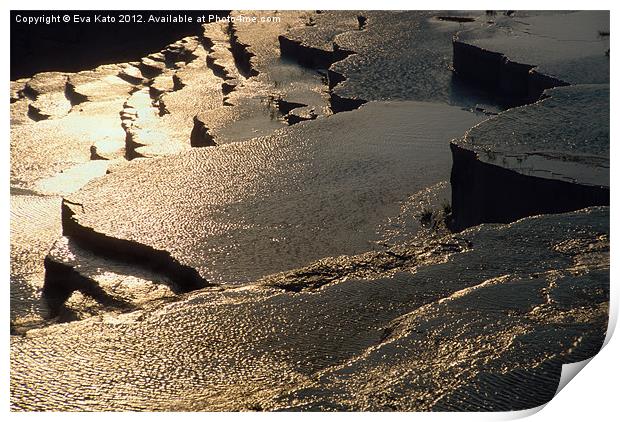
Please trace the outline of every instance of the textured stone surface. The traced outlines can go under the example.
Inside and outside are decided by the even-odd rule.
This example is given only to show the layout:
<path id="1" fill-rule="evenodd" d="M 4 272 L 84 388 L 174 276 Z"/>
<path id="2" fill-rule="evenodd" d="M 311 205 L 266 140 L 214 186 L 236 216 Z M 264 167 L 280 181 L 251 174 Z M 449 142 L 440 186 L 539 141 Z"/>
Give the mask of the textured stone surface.
<path id="1" fill-rule="evenodd" d="M 436 241 L 442 247 L 411 265 L 411 260 L 403 260 L 400 272 L 391 270 L 382 277 L 379 259 L 367 258 L 377 264 L 378 272 L 369 278 L 340 277 L 320 289 L 294 293 L 259 285 L 229 289 L 209 289 L 189 294 L 174 303 L 123 314 L 110 314 L 40 330 L 31 330 L 25 337 L 11 337 L 12 409 L 46 410 L 241 410 L 300 409 L 418 410 L 457 408 L 506 410 L 537 406 L 550 398 L 558 384 L 560 364 L 593 355 L 601 345 L 607 322 L 608 278 L 608 209 L 602 208 L 561 215 L 530 218 L 506 226 L 482 226 Z M 399 251 L 414 256 L 419 245 L 404 245 Z M 359 257 L 341 258 L 354 267 Z M 498 391 L 515 391 L 502 396 Z"/>
<path id="2" fill-rule="evenodd" d="M 474 152 L 481 161 L 509 169 L 518 173 L 526 175 L 559 180 L 586 185 L 609 187 L 609 150 L 610 146 L 609 129 L 609 85 L 579 85 L 570 87 L 555 88 L 545 92 L 545 98 L 533 104 L 511 109 L 481 123 L 469 130 L 462 139 L 456 142 L 460 147 Z"/>

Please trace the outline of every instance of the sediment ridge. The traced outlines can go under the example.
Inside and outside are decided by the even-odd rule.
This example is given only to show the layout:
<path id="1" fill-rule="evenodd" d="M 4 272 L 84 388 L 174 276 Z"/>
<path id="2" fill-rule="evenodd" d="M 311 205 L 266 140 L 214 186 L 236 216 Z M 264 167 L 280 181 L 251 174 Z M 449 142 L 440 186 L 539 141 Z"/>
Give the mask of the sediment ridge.
<path id="1" fill-rule="evenodd" d="M 355 52 L 349 50 L 341 49 L 336 42 L 332 42 L 333 47 L 331 51 L 306 45 L 300 41 L 288 38 L 284 35 L 280 35 L 278 38 L 282 56 L 294 60 L 302 66 L 310 68 L 323 70 L 327 72 L 327 83 L 329 91 L 330 107 L 334 113 L 355 110 L 368 101 L 362 99 L 346 98 L 337 95 L 333 92 L 333 88 L 340 83 L 347 79 L 342 74 L 329 70 L 333 64 L 346 58 Z"/>
<path id="2" fill-rule="evenodd" d="M 561 86 L 569 85 L 569 83 L 553 77 L 539 73 L 534 70 L 535 66 L 530 64 L 519 63 L 512 61 L 503 54 L 487 50 L 460 40 L 456 35 L 453 40 L 453 67 L 455 72 L 459 77 L 482 87 L 499 96 L 507 96 L 515 105 L 524 104 L 536 101 L 546 89 Z"/>
<path id="3" fill-rule="evenodd" d="M 79 209 L 81 205 L 63 199 L 61 211 L 61 216 L 63 235 L 69 237 L 79 246 L 105 257 L 115 258 L 141 265 L 172 278 L 186 291 L 191 291 L 213 285 L 200 275 L 196 269 L 180 263 L 167 251 L 155 249 L 147 245 L 129 240 L 111 237 L 79 224 Z"/>

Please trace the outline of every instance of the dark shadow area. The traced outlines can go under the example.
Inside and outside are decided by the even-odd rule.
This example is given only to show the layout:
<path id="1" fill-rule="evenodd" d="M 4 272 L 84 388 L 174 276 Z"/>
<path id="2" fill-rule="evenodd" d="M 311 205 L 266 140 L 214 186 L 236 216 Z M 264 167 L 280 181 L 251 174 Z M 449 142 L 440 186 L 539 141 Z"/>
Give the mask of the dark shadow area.
<path id="1" fill-rule="evenodd" d="M 65 303 L 74 291 L 79 291 L 93 299 L 104 306 L 112 308 L 129 310 L 132 309 L 132 305 L 121 298 L 115 297 L 105 291 L 93 280 L 82 275 L 72 267 L 53 260 L 47 257 L 44 263 L 46 270 L 45 282 L 42 292 L 43 299 L 49 310 L 49 318 L 53 318 L 58 316 L 63 312 Z M 77 319 L 65 314 L 64 317 L 68 320 L 73 320 Z"/>
<path id="2" fill-rule="evenodd" d="M 608 206 L 610 202 L 609 187 L 572 183 L 565 181 L 526 175 L 479 160 L 476 153 L 451 143 L 453 162 L 451 173 L 452 201 L 451 205 L 453 221 L 450 228 L 455 231 L 485 223 L 510 223 L 522 218 L 542 214 L 553 214 L 569 212 L 593 206 Z"/>
<path id="3" fill-rule="evenodd" d="M 449 100 L 451 104 L 462 106 L 471 107 L 476 105 L 480 105 L 484 108 L 496 112 L 503 111 L 522 104 L 519 100 L 511 97 L 499 95 L 494 92 L 469 81 L 454 72 L 451 72 L 450 85 Z"/>
<path id="4" fill-rule="evenodd" d="M 198 19 L 203 16 L 216 15 L 222 17 L 227 16 L 230 11 L 40 11 L 11 11 L 10 22 L 10 76 L 11 80 L 27 77 L 39 72 L 48 71 L 62 71 L 73 72 L 96 67 L 103 64 L 133 61 L 154 52 L 179 39 L 188 36 L 202 36 L 202 29 Z M 161 20 L 169 20 L 175 17 L 192 17 L 191 22 L 169 23 Z M 110 17 L 114 19 L 114 23 L 95 21 L 95 15 L 103 19 Z M 29 18 L 43 20 L 36 23 L 24 23 Z M 76 23 L 75 14 L 83 19 L 90 18 L 90 22 L 81 22 L 79 17 Z M 160 22 L 148 22 L 151 15 Z M 62 19 L 66 16 L 70 17 L 70 22 L 66 23 Z"/>

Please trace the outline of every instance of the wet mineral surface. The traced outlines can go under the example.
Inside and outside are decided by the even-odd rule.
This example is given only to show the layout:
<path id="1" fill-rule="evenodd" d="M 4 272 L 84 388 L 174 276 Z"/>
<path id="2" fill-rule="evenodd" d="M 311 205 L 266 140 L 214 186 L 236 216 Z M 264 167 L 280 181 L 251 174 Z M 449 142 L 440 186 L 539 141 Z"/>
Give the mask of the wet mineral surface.
<path id="1" fill-rule="evenodd" d="M 310 123 L 302 123 L 268 137 L 212 149 L 200 149 L 178 156 L 129 165 L 91 183 L 65 200 L 65 231 L 77 239 L 92 242 L 104 237 L 126 240 L 169 252 L 179 264 L 196 268 L 205 282 L 223 284 L 246 283 L 262 276 L 299 267 L 324 257 L 358 253 L 377 248 L 379 225 L 399 212 L 399 204 L 410 196 L 449 177 L 450 156 L 447 142 L 481 119 L 475 114 L 445 105 L 425 103 L 397 102 L 391 103 L 370 103 L 357 110 Z"/>
<path id="2" fill-rule="evenodd" d="M 511 109 L 481 123 L 469 130 L 462 139 L 454 143 L 461 148 L 474 152 L 481 161 L 503 167 L 520 174 L 569 182 L 582 185 L 609 187 L 609 85 L 604 84 L 596 85 L 577 85 L 550 89 L 545 92 L 545 98 L 533 104 Z"/>
<path id="3" fill-rule="evenodd" d="M 77 72 L 47 72 L 11 82 L 11 405 L 13 410 L 510 410 L 537 406 L 553 398 L 562 364 L 591 357 L 599 350 L 606 333 L 609 280 L 609 209 L 604 202 L 578 202 L 569 194 L 565 207 L 547 208 L 539 198 L 526 197 L 524 211 L 506 201 L 466 194 L 461 183 L 473 181 L 462 168 L 483 174 L 509 196 L 518 201 L 515 191 L 537 192 L 548 179 L 572 192 L 585 186 L 609 188 L 608 84 L 606 77 L 570 87 L 548 90 L 540 101 L 499 113 L 513 103 L 495 89 L 475 84 L 459 71 L 458 59 L 467 64 L 480 57 L 476 49 L 459 50 L 463 32 L 477 33 L 477 39 L 502 39 L 499 55 L 522 48 L 515 29 L 530 24 L 532 44 L 547 36 L 568 52 L 558 58 L 570 62 L 582 45 L 547 32 L 568 22 L 586 22 L 589 29 L 605 19 L 585 12 L 559 13 L 245 11 L 232 13 L 259 17 L 259 23 L 215 23 L 135 62 L 110 64 Z M 455 145 L 473 154 L 464 168 Z M 544 61 L 530 62 L 539 72 L 556 69 Z M 582 52 L 578 62 L 585 66 L 609 66 L 608 62 L 582 60 Z M 556 72 L 538 76 L 557 87 Z M 265 15 L 280 20 L 260 23 Z"/>
<path id="4" fill-rule="evenodd" d="M 599 208 L 569 214 L 533 218 L 502 226 L 482 226 L 419 245 L 400 245 L 387 252 L 335 258 L 312 265 L 293 274 L 283 274 L 243 288 L 207 289 L 189 294 L 170 304 L 119 314 L 110 313 L 13 337 L 11 352 L 13 409 L 33 410 L 275 410 L 279 409 L 346 410 L 412 410 L 471 409 L 504 410 L 537 406 L 551 399 L 557 385 L 561 363 L 580 360 L 596 352 L 602 343 L 607 322 L 608 278 L 608 208 Z M 297 293 L 285 289 L 287 277 L 312 287 L 313 276 L 333 273 L 332 281 L 320 288 L 305 288 Z"/>
<path id="5" fill-rule="evenodd" d="M 609 35 L 610 16 L 609 11 L 580 11 L 563 13 L 553 12 L 518 12 L 511 16 L 503 16 L 493 20 L 493 25 L 460 32 L 458 36 L 459 41 L 490 52 L 499 53 L 505 57 L 507 61 L 532 67 L 534 72 L 571 84 L 609 83 L 609 61 L 608 56 L 610 40 Z"/>

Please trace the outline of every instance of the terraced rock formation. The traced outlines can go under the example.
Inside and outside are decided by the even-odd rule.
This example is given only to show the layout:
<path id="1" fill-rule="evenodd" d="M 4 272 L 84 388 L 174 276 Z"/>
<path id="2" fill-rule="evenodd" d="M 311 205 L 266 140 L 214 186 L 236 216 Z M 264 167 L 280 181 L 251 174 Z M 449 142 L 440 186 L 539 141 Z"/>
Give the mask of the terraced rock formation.
<path id="1" fill-rule="evenodd" d="M 112 313 L 30 332 L 24 337 L 12 337 L 12 407 L 16 410 L 437 410 L 449 409 L 506 410 L 533 407 L 550 399 L 555 391 L 562 363 L 579 360 L 595 353 L 602 343 L 607 322 L 608 278 L 608 208 L 595 208 L 567 214 L 529 218 L 509 225 L 484 225 L 430 243 L 403 245 L 391 251 L 401 258 L 396 265 L 381 269 L 385 259 L 381 254 L 345 257 L 311 266 L 293 276 L 303 288 L 298 294 L 273 283 L 292 275 L 283 275 L 241 288 L 200 290 L 171 303 L 120 314 Z M 318 289 L 312 287 L 318 270 L 335 274 L 330 283 Z M 376 271 L 364 272 L 362 262 L 370 263 Z"/>
<path id="2" fill-rule="evenodd" d="M 488 25 L 458 32 L 453 42 L 453 66 L 458 76 L 476 83 L 493 92 L 508 98 L 514 103 L 521 104 L 536 101 L 545 89 L 572 84 L 609 84 L 609 12 L 602 11 L 558 12 L 524 12 L 496 16 Z"/>
<path id="3" fill-rule="evenodd" d="M 451 144 L 453 159 L 451 180 L 452 190 L 452 206 L 455 228 L 462 228 L 486 222 L 510 222 L 526 216 L 569 211 L 595 205 L 609 205 L 609 85 L 576 85 L 545 90 L 545 98 L 531 105 L 511 109 L 472 128 L 460 139 Z"/>
<path id="4" fill-rule="evenodd" d="M 139 60 L 72 72 L 47 72 L 11 82 L 11 407 L 15 410 L 513 410 L 537 406 L 553 398 L 562 364 L 594 356 L 606 335 L 609 294 L 609 106 L 608 63 L 598 55 L 607 41 L 587 31 L 606 22 L 602 12 L 494 14 L 431 12 L 232 11 L 270 21 L 213 23 Z M 566 41 L 563 26 L 583 22 L 576 37 Z M 523 41 L 541 45 L 540 56 L 529 56 Z M 555 59 L 542 60 L 550 49 Z"/>

